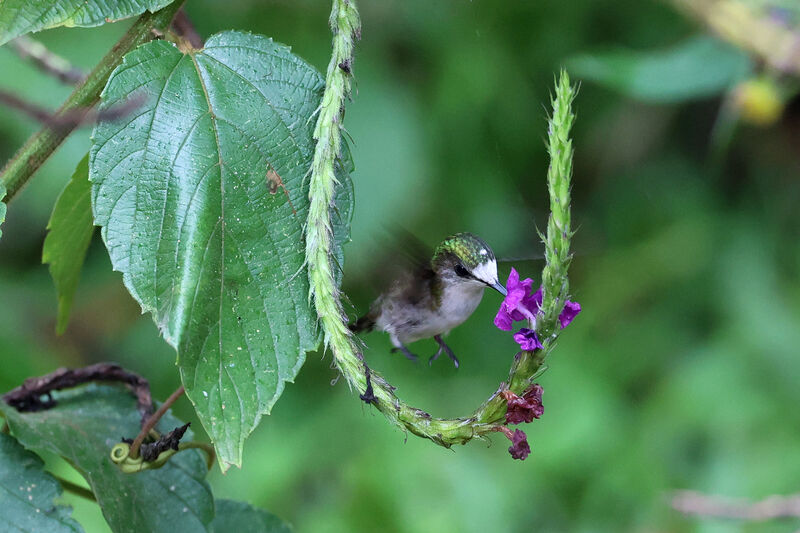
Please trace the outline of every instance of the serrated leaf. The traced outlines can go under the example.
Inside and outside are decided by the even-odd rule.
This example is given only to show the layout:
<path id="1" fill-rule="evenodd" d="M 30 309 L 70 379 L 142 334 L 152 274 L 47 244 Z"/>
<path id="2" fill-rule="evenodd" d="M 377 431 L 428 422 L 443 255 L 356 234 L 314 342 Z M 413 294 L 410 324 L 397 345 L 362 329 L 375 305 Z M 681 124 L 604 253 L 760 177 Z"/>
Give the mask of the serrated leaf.
<path id="1" fill-rule="evenodd" d="M 124 437 L 133 438 L 139 431 L 139 418 L 135 398 L 123 387 L 90 385 L 52 394 L 58 405 L 50 409 L 38 412 L 22 413 L 4 404 L 0 404 L 13 434 L 25 447 L 39 451 L 50 451 L 65 458 L 86 478 L 111 529 L 116 532 L 137 531 L 175 533 L 204 531 L 213 518 L 213 501 L 210 489 L 205 479 L 207 468 L 201 453 L 195 450 L 182 451 L 171 458 L 161 469 L 126 475 L 109 459 L 110 449 Z M 183 424 L 169 413 L 158 424 L 159 431 L 163 433 Z M 191 440 L 191 435 L 188 431 L 183 440 Z"/>
<path id="2" fill-rule="evenodd" d="M 58 300 L 57 333 L 62 334 L 66 328 L 73 300 L 82 268 L 94 229 L 91 208 L 91 186 L 88 180 L 88 154 L 79 163 L 72 177 L 56 201 L 47 229 L 49 230 L 43 245 L 42 262 L 49 265 L 49 270 L 55 286 Z"/>
<path id="3" fill-rule="evenodd" d="M 142 14 L 146 11 L 154 12 L 172 3 L 173 0 L 1 0 L 0 5 L 0 45 L 20 35 L 60 26 L 68 26 L 91 27 Z"/>
<path id="4" fill-rule="evenodd" d="M 55 504 L 54 499 L 61 496 L 62 490 L 57 480 L 43 470 L 44 464 L 38 456 L 24 449 L 22 445 L 9 435 L 0 434 L 0 508 L 2 512 L 3 528 L 8 531 L 35 533 L 46 531 L 50 533 L 76 533 L 84 531 L 71 517 L 71 507 Z"/>
<path id="5" fill-rule="evenodd" d="M 231 464 L 240 465 L 243 441 L 281 394 L 285 381 L 293 381 L 309 350 L 317 348 L 320 338 L 315 311 L 311 308 L 304 256 L 303 228 L 309 207 L 307 174 L 313 154 L 313 114 L 319 105 L 324 81 L 318 72 L 283 46 L 261 36 L 226 31 L 209 38 L 204 50 L 186 55 L 166 41 L 151 42 L 132 51 L 112 75 L 102 97 L 102 107 L 117 105 L 134 93 L 145 96 L 147 103 L 123 123 L 100 123 L 94 130 L 90 161 L 94 213 L 115 269 L 122 272 L 125 285 L 146 311 L 151 312 L 165 339 L 178 350 L 180 372 L 189 397 L 216 447 L 223 471 Z M 346 173 L 340 169 L 336 228 L 338 242 L 345 238 L 352 210 L 352 186 Z"/>
<path id="6" fill-rule="evenodd" d="M 582 79 L 593 81 L 632 97 L 655 102 L 675 102 L 711 96 L 721 93 L 748 76 L 752 68 L 751 60 L 744 52 L 715 38 L 704 36 L 690 38 L 677 46 L 664 50 L 654 50 L 642 52 L 620 51 L 577 56 L 568 61 L 569 72 Z"/>
<path id="7" fill-rule="evenodd" d="M 223 499 L 216 501 L 216 515 L 209 529 L 210 533 L 231 533 L 236 532 L 259 533 L 291 533 L 291 527 L 276 516 L 262 509 L 256 508 L 246 503 Z"/>

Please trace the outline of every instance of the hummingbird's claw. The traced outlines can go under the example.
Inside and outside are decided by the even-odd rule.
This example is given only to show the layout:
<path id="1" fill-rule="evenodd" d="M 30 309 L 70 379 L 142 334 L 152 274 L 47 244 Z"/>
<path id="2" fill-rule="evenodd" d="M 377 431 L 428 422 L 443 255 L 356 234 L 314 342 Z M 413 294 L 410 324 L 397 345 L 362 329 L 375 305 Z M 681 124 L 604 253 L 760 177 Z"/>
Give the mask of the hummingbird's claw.
<path id="1" fill-rule="evenodd" d="M 406 346 L 401 344 L 401 345 L 391 349 L 390 352 L 395 353 L 400 350 L 405 356 L 408 359 L 415 362 L 418 361 L 418 356 L 409 351 Z"/>
<path id="2" fill-rule="evenodd" d="M 429 360 L 429 364 L 438 357 L 443 350 L 447 353 L 448 357 L 453 361 L 455 368 L 459 368 L 459 361 L 452 350 L 443 340 L 440 335 L 435 335 L 434 338 L 440 347 L 436 354 Z"/>
<path id="3" fill-rule="evenodd" d="M 432 366 L 433 361 L 435 361 L 439 357 L 443 350 L 443 346 L 442 348 L 441 344 L 438 350 L 434 355 L 429 358 L 429 366 Z"/>

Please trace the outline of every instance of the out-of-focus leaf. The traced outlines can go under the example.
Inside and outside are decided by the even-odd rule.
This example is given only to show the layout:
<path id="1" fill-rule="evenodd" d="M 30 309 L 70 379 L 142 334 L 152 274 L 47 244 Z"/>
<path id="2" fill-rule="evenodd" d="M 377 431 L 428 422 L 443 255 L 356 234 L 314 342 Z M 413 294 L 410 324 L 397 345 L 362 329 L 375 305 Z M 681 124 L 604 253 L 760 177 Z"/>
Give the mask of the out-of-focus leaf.
<path id="1" fill-rule="evenodd" d="M 0 434 L 0 509 L 2 509 L 2 529 L 9 531 L 32 533 L 45 532 L 52 533 L 75 533 L 84 531 L 70 516 L 72 511 L 69 507 L 55 504 L 53 500 L 61 495 L 61 488 L 58 482 L 43 469 L 43 462 L 38 456 L 24 449 L 22 445 L 9 435 Z"/>
<path id="2" fill-rule="evenodd" d="M 75 291 L 77 287 L 81 271 L 94 229 L 91 210 L 91 186 L 88 180 L 88 154 L 79 163 L 72 177 L 57 200 L 47 227 L 49 231 L 43 244 L 42 262 L 49 265 L 49 270 L 56 288 L 58 303 L 58 314 L 56 330 L 60 335 L 66 329 Z"/>
<path id="3" fill-rule="evenodd" d="M 641 52 L 622 51 L 576 56 L 568 62 L 570 71 L 578 78 L 593 81 L 631 97 L 654 102 L 674 102 L 711 96 L 721 93 L 749 75 L 753 65 L 747 55 L 733 46 L 711 37 L 701 36 L 692 38 L 670 49 Z"/>
<path id="4" fill-rule="evenodd" d="M 278 517 L 267 511 L 252 506 L 247 503 L 222 499 L 224 500 L 216 500 L 216 515 L 209 529 L 210 533 L 235 533 L 239 532 L 256 533 L 291 533 L 292 529 Z"/>
<path id="5" fill-rule="evenodd" d="M 151 312 L 165 339 L 178 350 L 180 371 L 188 395 L 216 447 L 223 471 L 231 464 L 241 465 L 242 443 L 301 368 L 306 352 L 317 348 L 320 338 L 316 314 L 309 303 L 303 230 L 308 210 L 308 172 L 313 154 L 313 115 L 319 104 L 324 84 L 319 73 L 284 46 L 264 37 L 236 32 L 226 32 L 210 37 L 204 50 L 185 54 L 166 41 L 151 42 L 132 51 L 112 75 L 103 94 L 102 107 L 117 105 L 134 93 L 146 96 L 148 103 L 120 123 L 100 123 L 95 128 L 89 166 L 95 216 L 115 269 L 122 272 L 125 285 L 146 311 Z M 352 208 L 352 185 L 342 167 L 335 222 L 339 246 L 346 235 Z"/>
<path id="6" fill-rule="evenodd" d="M 0 4 L 0 45 L 18 36 L 25 34 L 59 26 L 69 26 L 91 27 L 141 14 L 146 10 L 152 13 L 173 2 L 171 0 L 3 0 Z"/>
<path id="7" fill-rule="evenodd" d="M 139 418 L 134 397 L 122 387 L 90 385 L 52 394 L 57 403 L 55 407 L 37 412 L 21 413 L 5 404 L 1 405 L 13 434 L 27 448 L 55 453 L 63 457 L 86 478 L 111 529 L 116 532 L 159 532 L 172 533 L 204 531 L 213 518 L 213 499 L 205 478 L 207 471 L 205 460 L 197 450 L 187 450 L 176 454 L 161 469 L 126 475 L 109 459 L 110 450 L 123 437 L 133 438 L 139 431 Z M 169 413 L 159 421 L 158 430 L 163 433 L 183 424 Z M 188 431 L 184 439 L 192 439 Z"/>

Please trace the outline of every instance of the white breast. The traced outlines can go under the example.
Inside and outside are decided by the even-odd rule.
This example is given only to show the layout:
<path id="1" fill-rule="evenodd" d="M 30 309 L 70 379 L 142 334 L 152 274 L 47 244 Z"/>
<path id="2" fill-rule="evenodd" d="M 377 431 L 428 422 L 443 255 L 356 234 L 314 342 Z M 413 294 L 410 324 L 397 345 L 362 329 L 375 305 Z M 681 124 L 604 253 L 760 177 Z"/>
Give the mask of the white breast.
<path id="1" fill-rule="evenodd" d="M 405 343 L 427 338 L 448 332 L 465 321 L 475 310 L 481 301 L 484 291 L 484 285 L 476 283 L 464 283 L 446 288 L 442 299 L 442 305 L 437 311 L 432 313 L 419 327 L 402 335 L 398 330 L 398 337 Z"/>

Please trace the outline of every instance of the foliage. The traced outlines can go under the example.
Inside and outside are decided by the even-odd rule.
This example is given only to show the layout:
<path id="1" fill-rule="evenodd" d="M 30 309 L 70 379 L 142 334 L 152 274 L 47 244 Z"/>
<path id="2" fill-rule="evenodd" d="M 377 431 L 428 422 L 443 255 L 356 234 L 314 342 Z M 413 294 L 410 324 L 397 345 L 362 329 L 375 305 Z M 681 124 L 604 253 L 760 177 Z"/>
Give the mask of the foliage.
<path id="1" fill-rule="evenodd" d="M 215 533 L 245 532 L 274 533 L 290 533 L 291 529 L 283 522 L 272 514 L 242 502 L 227 500 L 216 500 L 215 505 L 215 517 L 211 525 L 210 532 Z"/>
<path id="2" fill-rule="evenodd" d="M 43 245 L 42 262 L 48 264 L 58 296 L 57 331 L 60 335 L 65 331 L 81 271 L 94 229 L 92 218 L 92 211 L 90 199 L 90 184 L 88 178 L 88 156 L 79 162 L 74 174 L 58 198 L 47 226 L 48 234 Z"/>
<path id="3" fill-rule="evenodd" d="M 71 510 L 67 507 L 55 503 L 54 499 L 61 495 L 61 488 L 56 480 L 44 471 L 41 459 L 34 454 L 25 450 L 20 443 L 8 435 L 0 434 L 0 504 L 4 512 L 3 519 L 7 526 L 17 531 L 33 533 L 39 531 L 49 531 L 55 533 L 76 533 L 84 531 L 70 516 Z"/>
<path id="4" fill-rule="evenodd" d="M 751 61 L 746 54 L 730 45 L 712 37 L 701 36 L 691 38 L 666 50 L 653 50 L 641 52 L 619 51 L 576 56 L 570 60 L 570 68 L 583 79 L 594 81 L 632 97 L 655 102 L 672 102 L 714 96 L 745 79 L 752 69 Z"/>
<path id="5" fill-rule="evenodd" d="M 0 46 L 17 36 L 59 26 L 96 26 L 109 22 L 141 14 L 146 10 L 153 12 L 171 3 L 173 0 L 133 0 L 117 1 L 83 0 L 4 0 L 0 14 Z"/>
<path id="6" fill-rule="evenodd" d="M 110 447 L 122 436 L 136 435 L 139 429 L 139 417 L 136 411 L 134 398 L 122 388 L 103 386 L 91 386 L 53 395 L 57 405 L 53 408 L 38 412 L 22 413 L 4 405 L 2 410 L 15 437 L 26 447 L 41 452 L 51 452 L 63 457 L 86 478 L 110 526 L 114 531 L 193 532 L 205 529 L 214 517 L 214 506 L 210 488 L 205 480 L 206 464 L 199 452 L 189 451 L 178 454 L 161 469 L 133 475 L 125 474 L 109 460 Z M 168 416 L 161 420 L 160 431 L 164 432 L 180 424 L 176 419 Z"/>
<path id="7" fill-rule="evenodd" d="M 108 109 L 138 94 L 148 102 L 121 123 L 105 122 L 95 127 L 90 163 L 94 212 L 115 269 L 121 271 L 128 290 L 154 318 L 166 340 L 178 351 L 181 377 L 200 418 L 216 446 L 223 471 L 231 464 L 241 465 L 242 442 L 279 397 L 286 381 L 293 381 L 304 361 L 306 352 L 318 347 L 320 336 L 309 301 L 302 240 L 303 225 L 308 209 L 308 182 L 303 183 L 313 152 L 310 119 L 321 97 L 322 80 L 315 70 L 284 47 L 264 37 L 229 31 L 210 37 L 202 51 L 184 51 L 165 41 L 152 42 L 129 53 L 111 77 L 103 95 L 102 109 Z M 341 218 L 348 221 L 352 198 L 337 207 Z"/>
<path id="8" fill-rule="evenodd" d="M 429 244 L 454 231 L 472 230 L 490 242 L 499 256 L 528 258 L 540 252 L 532 225 L 545 229 L 548 207 L 540 184 L 548 156 L 543 146 L 543 109 L 554 72 L 576 57 L 607 58 L 597 50 L 635 50 L 616 71 L 603 66 L 604 78 L 583 73 L 575 132 L 574 252 L 570 286 L 585 310 L 558 344 L 558 356 L 542 379 L 547 413 L 530 432 L 531 456 L 523 463 L 508 460 L 504 442 L 487 450 L 478 445 L 449 452 L 400 435 L 356 401 L 342 384 L 331 388 L 330 358 L 311 354 L 300 375 L 245 447 L 245 469 L 209 474 L 216 497 L 235 498 L 273 509 L 296 524 L 298 530 L 473 531 L 567 530 L 780 531 L 796 524 L 699 523 L 672 513 L 664 492 L 681 487 L 753 499 L 797 490 L 797 469 L 785 460 L 798 447 L 796 414 L 798 287 L 795 203 L 798 193 L 793 74 L 761 71 L 761 56 L 749 68 L 779 83 L 780 117 L 758 132 L 738 122 L 718 161 L 707 157 L 712 133 L 743 77 L 720 74 L 728 63 L 690 48 L 681 62 L 654 63 L 706 33 L 706 25 L 683 19 L 665 3 L 623 1 L 611 9 L 587 0 L 565 3 L 436 3 L 414 1 L 360 4 L 365 31 L 358 49 L 353 102 L 347 102 L 346 126 L 353 139 L 355 193 L 354 242 L 347 250 L 344 311 L 353 316 L 375 296 L 371 266 L 386 261 L 386 229 L 397 221 Z M 90 247 L 66 337 L 53 339 L 52 285 L 38 262 L 48 214 L 76 162 L 91 148 L 86 134 L 76 133 L 13 201 L 0 243 L 0 391 L 66 363 L 74 367 L 110 357 L 146 374 L 161 399 L 177 386 L 173 351 L 125 293 L 98 241 Z M 365 337 L 364 359 L 383 373 L 409 402 L 450 416 L 467 412 L 503 379 L 516 343 L 489 325 L 500 298 L 487 294 L 475 315 L 447 339 L 464 363 L 458 372 L 444 366 L 414 367 L 388 355 L 389 344 L 378 334 Z M 237 3 L 227 10 L 205 0 L 187 3 L 188 12 L 204 37 L 227 28 L 247 29 L 293 45 L 293 51 L 321 68 L 330 56 L 326 3 Z M 90 68 L 126 29 L 117 23 L 90 30 L 53 30 L 35 36 L 79 65 Z M 69 93 L 11 56 L 7 46 L 0 48 L 0 71 L 12 73 L 0 85 L 51 107 Z M 0 150 L 6 158 L 39 126 L 5 109 L 0 110 Z M 66 496 L 87 531 L 104 531 L 104 521 L 88 505 Z M 542 265 L 513 262 L 522 275 L 534 277 Z M 216 502 L 218 516 L 245 505 Z M 199 422 L 188 407 L 179 403 L 180 418 Z M 420 353 L 435 346 L 419 342 Z"/>

